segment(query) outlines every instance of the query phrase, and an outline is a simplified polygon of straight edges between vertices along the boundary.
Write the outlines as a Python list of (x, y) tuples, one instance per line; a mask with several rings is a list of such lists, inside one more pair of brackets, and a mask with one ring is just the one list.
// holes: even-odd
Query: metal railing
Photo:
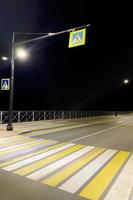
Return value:
[[(48, 120), (52, 120), (63, 119), (61, 120), (70, 119), (80, 119), (84, 118), (93, 117), (108, 116), (115, 115), (115, 112), (113, 111), (13, 111), (13, 116), (12, 121), (15, 123), (23, 122), (34, 121)], [(7, 123), (9, 118), (9, 112), (7, 111), (0, 111), (0, 123)], [(124, 114), (126, 113), (122, 113), (120, 114)]]

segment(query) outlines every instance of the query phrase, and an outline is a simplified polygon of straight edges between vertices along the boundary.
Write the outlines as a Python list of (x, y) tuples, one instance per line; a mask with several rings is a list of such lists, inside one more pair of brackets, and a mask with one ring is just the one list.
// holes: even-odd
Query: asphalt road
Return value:
[(49, 139), (53, 140), (57, 140), (61, 142), (71, 142), (101, 147), (111, 148), (120, 150), (131, 151), (133, 152), (133, 116), (125, 116), (118, 118), (114, 118), (110, 120), (105, 120), (97, 122), (88, 123), (88, 126), (76, 128), (74, 129), (69, 128), (71, 129), (65, 131), (63, 130), (56, 132), (45, 134), (43, 134), (43, 130), (40, 134), (32, 137)]
[(28, 134), (10, 137), (11, 138), (0, 138), (0, 199), (5, 200), (81, 200), (85, 199), (102, 200), (132, 200), (133, 176), (133, 158), (132, 154), (133, 150), (133, 116), (130, 115), (111, 119), (92, 122), (85, 121), (68, 126), (68, 122), (65, 126), (58, 128), (53, 128), (48, 130), (33, 132)]

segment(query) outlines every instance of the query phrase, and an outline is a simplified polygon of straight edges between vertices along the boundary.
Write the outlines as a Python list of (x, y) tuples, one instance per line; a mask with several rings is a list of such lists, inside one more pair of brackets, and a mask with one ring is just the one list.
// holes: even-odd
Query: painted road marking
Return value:
[(24, 137), (20, 138), (15, 141), (5, 141), (0, 143), (0, 150), (3, 148), (8, 146), (9, 147), (14, 146), (20, 144), (22, 144), (26, 142), (36, 140), (36, 138), (29, 138), (27, 137), (23, 138)]
[(35, 139), (28, 136), (21, 136), (17, 135), (19, 136), (14, 136), (6, 137), (2, 138), (4, 137), (0, 138), (0, 146), (3, 145), (9, 145), (7, 144), (11, 145), (16, 143), (16, 145), (18, 141), (19, 142), (23, 141), (27, 139)]
[(81, 187), (93, 176), (94, 176), (97, 171), (101, 169), (104, 165), (105, 164), (110, 160), (108, 159), (111, 159), (117, 151), (115, 150), (108, 150), (105, 152), (97, 158), (92, 162), (90, 163), (75, 175), (67, 181), (64, 184), (59, 187), (60, 189), (71, 193), (74, 193)]
[(72, 175), (91, 161), (104, 151), (106, 150), (103, 148), (95, 148), (95, 149), (88, 153), (83, 157), (80, 158), (70, 165), (69, 165), (56, 173), (49, 177), (41, 181), (43, 183), (51, 186), (55, 186), (57, 185)]
[(17, 148), (5, 151), (1, 152), (0, 151), (0, 156), (8, 154), (14, 152), (25, 149), (31, 147), (39, 145), (44, 144), (50, 141), (51, 140), (46, 140), (38, 139), (40, 140), (30, 142), (30, 143), (25, 145), (21, 147), (17, 147)]
[(21, 161), (16, 163), (3, 168), (3, 169), (8, 171), (12, 171), (24, 166), (32, 163), (47, 157), (58, 152), (66, 149), (75, 145), (72, 143), (70, 143), (63, 146), (59, 147), (56, 148), (56, 149), (46, 152), (40, 154), (27, 159)]
[(122, 152), (117, 153), (114, 157), (99, 173), (87, 186), (83, 189), (79, 195), (82, 197), (88, 198), (91, 199), (99, 199), (112, 180), (113, 178), (118, 172), (122, 166), (129, 156), (131, 154), (128, 152), (124, 152), (120, 151)]
[(51, 155), (51, 156), (41, 160), (42, 161), (38, 161), (32, 164), (27, 166), (27, 167), (22, 168), (16, 171), (15, 172), (15, 173), (20, 175), (23, 176), (21, 175), (26, 175), (39, 169), (50, 163), (59, 159), (65, 156), (70, 154), (71, 153), (76, 151), (84, 147), (84, 145), (75, 145), (71, 147), (60, 152), (53, 155)]
[(25, 136), (21, 136), (17, 135), (18, 136), (13, 136), (2, 138), (4, 137), (0, 138), (0, 142), (3, 141), (1, 142), (5, 141), (7, 141), (10, 140), (8, 141), (17, 140), (19, 138), (21, 138)]
[(89, 146), (82, 148), (82, 149), (75, 152), (55, 162), (43, 168), (42, 168), (36, 172), (33, 173), (26, 177), (33, 179), (34, 180), (38, 180), (45, 177), (46, 176), (60, 168), (68, 164), (78, 158), (82, 156), (86, 153), (92, 150), (93, 148), (94, 150), (94, 147)]
[(49, 147), (48, 143), (43, 143), (45, 144), (42, 144), (31, 147), (21, 150), (20, 150), (16, 152), (11, 153), (1, 156), (0, 157), (0, 163), (3, 162), (4, 162), (10, 159), (10, 160), (16, 158), (18, 158), (20, 156), (32, 153), (34, 153), (39, 150), (41, 150), (47, 147), (48, 145)]
[[(0, 163), (0, 167), (4, 167), (17, 162), (31, 157), (37, 155), (41, 153), (43, 153), (47, 151), (51, 150), (60, 146), (62, 146), (66, 143), (60, 143), (49, 147), (45, 146), (48, 148), (44, 149), (38, 150), (37, 151), (33, 153), (29, 153), (29, 154), (22, 156), (24, 155), (17, 157), (19, 158), (17, 158), (10, 160)], [(48, 145), (48, 146), (52, 144), (58, 143), (56, 141), (52, 141), (46, 144)]]
[[(27, 140), (23, 141), (23, 143), (21, 142), (23, 144), (18, 144), (13, 146), (1, 148), (0, 151), (0, 152), (9, 150), (14, 149), (18, 147), (19, 147), (29, 144), (34, 143), (34, 142), (36, 139), (35, 138), (31, 139), (33, 138), (29, 139), (25, 139)], [(32, 142), (32, 141), (33, 141), (33, 142)]]
[[(110, 200), (114, 199), (121, 200), (129, 200), (133, 186), (133, 155), (130, 156), (130, 152), (108, 149), (77, 144), (63, 143), (53, 144), (58, 142), (56, 141), (44, 140), (40, 141), (36, 140), (36, 142), (32, 144), (22, 146), (18, 146), (15, 144), (13, 149), (7, 149), (8, 147), (0, 153), (5, 153), (0, 158), (5, 159), (4, 162), (1, 159), (0, 167), (5, 170), (13, 172), (19, 175), (25, 176), (31, 179), (36, 180), (44, 184), (66, 191), (79, 194), (82, 197), (89, 199), (98, 199), (104, 196), (106, 200)], [(29, 153), (29, 148), (34, 148), (32, 153)], [(22, 156), (18, 157), (18, 151), (21, 150), (21, 155)], [(9, 157), (12, 150), (14, 157)], [(44, 145), (42, 150), (42, 146), (40, 150), (39, 150), (40, 145), (43, 145)], [(42, 144), (40, 142), (45, 142)], [(30, 145), (34, 145), (33, 147)], [(24, 147), (24, 149), (20, 148)]]
[(129, 200), (130, 198), (130, 194), (132, 190), (133, 186), (133, 155), (131, 155), (130, 159), (129, 159), (121, 172), (121, 173), (117, 179), (116, 180), (111, 189), (105, 198), (105, 200), (110, 200), (114, 199), (121, 200)]

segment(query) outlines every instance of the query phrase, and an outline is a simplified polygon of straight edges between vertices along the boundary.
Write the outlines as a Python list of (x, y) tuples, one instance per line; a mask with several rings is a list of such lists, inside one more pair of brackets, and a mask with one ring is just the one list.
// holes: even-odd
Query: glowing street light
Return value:
[(15, 53), (16, 58), (20, 59), (21, 60), (26, 60), (29, 56), (28, 52), (23, 48), (16, 48)]
[(129, 79), (124, 79), (123, 82), (125, 85), (129, 83)]
[(2, 59), (3, 61), (7, 61), (9, 59), (7, 57), (3, 56)]

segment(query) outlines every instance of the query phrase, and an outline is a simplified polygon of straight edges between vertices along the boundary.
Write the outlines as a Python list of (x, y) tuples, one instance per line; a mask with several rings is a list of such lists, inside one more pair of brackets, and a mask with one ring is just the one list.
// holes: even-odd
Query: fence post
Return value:
[(34, 110), (32, 113), (32, 120), (34, 123)]
[(69, 111), (69, 119), (71, 119), (71, 111)]
[(55, 112), (54, 110), (54, 121), (56, 117)]
[(44, 111), (44, 120), (46, 120), (46, 111)]
[(77, 111), (75, 111), (75, 119), (77, 119)]
[(18, 113), (18, 124), (20, 121), (20, 110)]
[(1, 110), (0, 117), (0, 122), (2, 125), (2, 121), (3, 119), (2, 120), (3, 113)]
[(62, 111), (62, 120), (64, 120), (64, 111)]
[(80, 110), (81, 114), (80, 117), (81, 115), (81, 121), (82, 119), (82, 110), (81, 112)]

